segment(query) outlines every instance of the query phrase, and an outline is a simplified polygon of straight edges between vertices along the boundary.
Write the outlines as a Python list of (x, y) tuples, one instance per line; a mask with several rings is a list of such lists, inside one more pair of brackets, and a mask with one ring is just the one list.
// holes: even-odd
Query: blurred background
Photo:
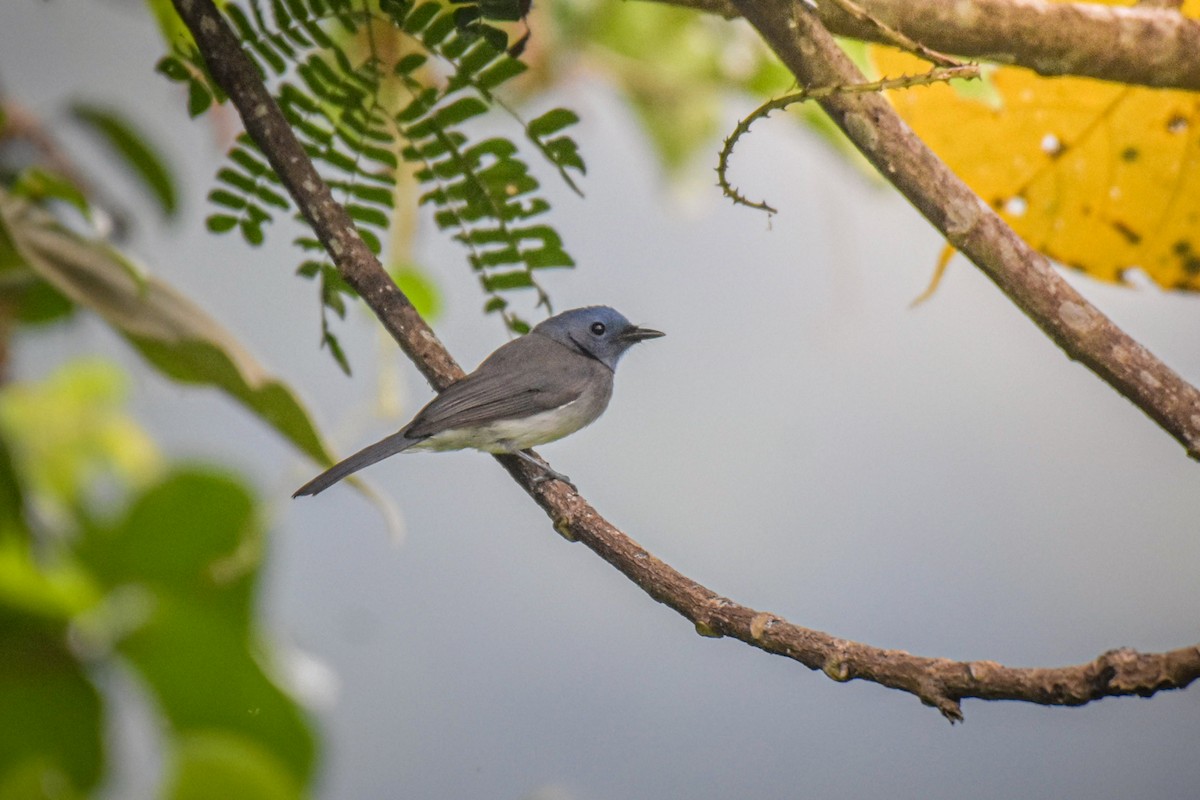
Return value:
[[(958, 257), (930, 301), (909, 307), (928, 282), (943, 241), (911, 207), (815, 129), (782, 116), (758, 125), (733, 158), (733, 182), (780, 210), (773, 218), (723, 200), (713, 181), (719, 139), (758, 101), (720, 84), (684, 143), (672, 143), (604, 59), (586, 50), (546, 80), (530, 107), (570, 106), (582, 119), (572, 133), (588, 165), (582, 200), (539, 167), (555, 225), (578, 265), (541, 278), (557, 310), (601, 302), (667, 334), (625, 358), (611, 408), (596, 425), (540, 451), (608, 518), (673, 567), (734, 600), (838, 636), (924, 655), (1026, 666), (1069, 666), (1120, 646), (1160, 652), (1200, 639), (1200, 505), (1196, 465), (1148, 418), (1052, 344), (974, 268)], [(222, 392), (168, 382), (96, 316), (83, 311), (58, 324), (17, 328), (9, 343), (6, 391), (94, 379), (109, 388), (79, 401), (128, 421), (121, 481), (101, 477), (94, 520), (124, 518), (121, 482), (152, 487), (167, 473), (209, 488), (175, 495), (198, 526), (260, 529), (261, 574), (247, 592), (257, 665), (303, 709), (278, 711), (311, 796), (324, 798), (455, 797), (603, 800), (676, 797), (1102, 798), (1191, 796), (1200, 782), (1200, 708), (1195, 690), (1067, 708), (965, 701), (966, 723), (955, 727), (908, 695), (859, 682), (844, 685), (736, 642), (706, 639), (582, 547), (569, 545), (491, 458), (471, 452), (390, 458), (363, 475), (399, 512), (392, 532), (381, 508), (347, 485), (295, 502), (289, 494), (320, 467)], [(336, 452), (344, 455), (398, 428), (432, 393), (360, 305), (334, 326), (354, 373), (347, 378), (320, 345), (320, 307), (313, 284), (296, 278), (295, 225), (277, 221), (260, 249), (205, 231), (206, 196), (236, 120), (188, 120), (182, 89), (152, 72), (164, 46), (151, 15), (137, 2), (24, 2), (0, 9), (0, 84), (5, 95), (56, 130), (97, 186), (123, 198), (133, 226), (125, 250), (216, 318), (274, 375), (293, 387)], [(173, 760), (171, 730), (227, 704), (251, 718), (272, 708), (235, 708), (244, 685), (195, 677), (172, 703), (153, 699), (154, 652), (184, 654), (204, 636), (124, 651), (137, 670), (97, 657), (73, 624), (74, 651), (97, 659), (86, 679), (99, 689), (104, 764), (92, 795), (108, 799), (170, 796), (289, 796), (201, 788), (206, 744), (183, 769)], [(1087, 298), (1191, 382), (1200, 381), (1200, 300), (1146, 285), (1119, 287), (1065, 274)], [(410, 252), (437, 295), (436, 331), (463, 366), (472, 367), (509, 336), (489, 314), (460, 248), (423, 221)], [(181, 213), (170, 221), (131, 191), (105, 151), (65, 124), (62, 109), (81, 99), (120, 109), (177, 169)], [(614, 3), (625, 25), (667, 25), (679, 12)], [(39, 736), (1, 712), (0, 754)], [(75, 796), (42, 780), (11, 781), (12, 796)], [(171, 551), (191, 527), (136, 537)], [(745, 32), (727, 35), (723, 59), (745, 58)], [(229, 518), (230, 503), (256, 509)], [(122, 572), (96, 567), (118, 586)]]

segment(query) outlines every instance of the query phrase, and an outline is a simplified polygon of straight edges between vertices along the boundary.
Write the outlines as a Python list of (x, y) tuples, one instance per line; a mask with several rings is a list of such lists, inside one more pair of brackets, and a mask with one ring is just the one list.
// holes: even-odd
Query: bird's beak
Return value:
[(635, 326), (631, 326), (623, 331), (619, 337), (622, 341), (631, 344), (650, 339), (662, 337), (664, 333), (656, 330)]

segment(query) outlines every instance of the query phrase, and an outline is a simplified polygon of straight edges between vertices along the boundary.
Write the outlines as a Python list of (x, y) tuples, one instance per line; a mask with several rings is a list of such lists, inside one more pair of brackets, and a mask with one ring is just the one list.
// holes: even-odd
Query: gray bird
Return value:
[(571, 484), (569, 479), (523, 451), (562, 438), (592, 423), (604, 412), (611, 398), (615, 367), (626, 350), (637, 342), (663, 336), (662, 332), (633, 325), (625, 317), (610, 307), (596, 306), (565, 311), (538, 324), (531, 332), (498, 348), (471, 373), (451, 385), (424, 407), (406, 427), (334, 465), (297, 490), (293, 496), (315, 495), (354, 472), (401, 451), (442, 451), (472, 448), (491, 453), (511, 453), (535, 465), (549, 477)]

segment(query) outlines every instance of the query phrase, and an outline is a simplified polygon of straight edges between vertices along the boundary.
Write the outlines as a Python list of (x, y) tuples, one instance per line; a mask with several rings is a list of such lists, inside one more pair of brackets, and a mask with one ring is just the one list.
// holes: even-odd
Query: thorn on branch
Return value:
[(954, 66), (935, 67), (926, 73), (888, 78), (862, 83), (808, 88), (765, 102), (737, 123), (733, 131), (724, 141), (718, 156), (717, 174), (719, 188), (735, 204), (757, 209), (772, 215), (778, 211), (764, 201), (751, 201), (728, 181), (729, 160), (736, 144), (749, 130), (753, 123), (768, 116), (771, 112), (784, 109), (796, 103), (843, 94), (878, 92), (908, 88), (959, 79), (968, 80), (978, 78), (980, 73), (978, 64), (959, 65), (956, 61)]

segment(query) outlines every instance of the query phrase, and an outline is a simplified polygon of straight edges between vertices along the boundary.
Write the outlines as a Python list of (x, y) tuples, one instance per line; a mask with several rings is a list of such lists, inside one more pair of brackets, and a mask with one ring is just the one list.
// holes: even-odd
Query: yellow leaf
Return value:
[[(1134, 87), (1082, 78), (1044, 78), (1022, 68), (1000, 67), (990, 73), (991, 92), (974, 97), (945, 84), (892, 92), (889, 96), (898, 111), (931, 148), (1035, 248), (1054, 259), (1103, 280), (1122, 282), (1127, 269), (1140, 268), (1160, 286), (1194, 291), (1200, 288), (1200, 100), (1195, 93)], [(873, 47), (872, 59), (883, 77), (926, 70), (917, 58), (888, 48)], [(1188, 0), (1182, 9), (1186, 16), (1200, 17), (1200, 0)]]

